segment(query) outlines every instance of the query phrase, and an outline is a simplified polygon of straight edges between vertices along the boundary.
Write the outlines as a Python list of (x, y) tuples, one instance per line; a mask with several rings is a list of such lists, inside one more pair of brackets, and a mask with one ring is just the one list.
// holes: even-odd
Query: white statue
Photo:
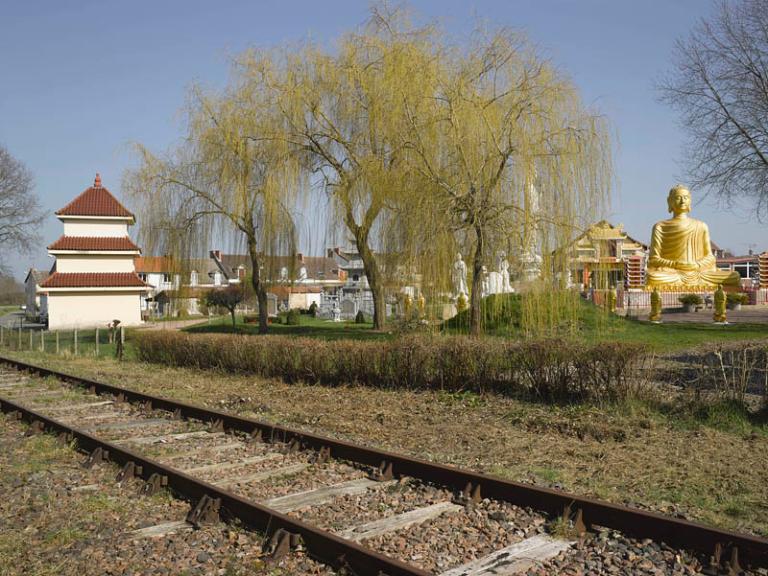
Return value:
[(341, 309), (339, 306), (338, 302), (335, 302), (332, 310), (333, 316), (333, 322), (341, 322)]
[(301, 266), (299, 269), (298, 276), (298, 282), (306, 282), (307, 280), (307, 270), (305, 266)]
[(509, 270), (509, 263), (506, 257), (506, 253), (502, 250), (497, 260), (497, 265), (498, 271), (501, 276), (501, 280), (500, 293), (509, 293), (513, 291), (511, 286)]
[(287, 267), (282, 267), (280, 271), (280, 282), (285, 284), (288, 280), (288, 271)]
[(460, 253), (457, 253), (456, 259), (453, 265), (452, 278), (454, 297), (458, 298), (462, 293), (466, 299), (468, 294), (467, 281), (466, 279), (467, 275), (467, 268)]
[(487, 268), (484, 264), (481, 269), (481, 298), (488, 296), (491, 292), (490, 280)]

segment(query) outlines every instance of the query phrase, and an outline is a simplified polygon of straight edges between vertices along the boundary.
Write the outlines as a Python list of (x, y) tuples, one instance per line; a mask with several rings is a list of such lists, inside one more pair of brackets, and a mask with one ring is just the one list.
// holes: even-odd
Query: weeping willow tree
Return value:
[[(551, 295), (566, 275), (568, 263), (557, 249), (570, 242), (577, 231), (584, 230), (601, 210), (608, 196), (610, 173), (610, 148), (604, 120), (584, 107), (574, 86), (533, 51), (525, 41), (506, 31), (480, 36), (466, 49), (451, 47), (441, 48), (433, 72), (418, 79), (430, 83), (428, 99), (404, 98), (408, 129), (403, 134), (413, 192), (402, 205), (399, 231), (428, 283), (443, 291), (457, 250), (469, 254), (470, 290), (470, 329), (473, 334), (481, 333), (481, 301), (484, 276), (505, 251), (518, 269), (533, 257), (538, 260), (539, 279), (529, 285), (528, 307), (539, 307), (542, 288)], [(551, 325), (559, 322), (558, 309), (573, 310), (573, 299), (564, 294), (564, 306), (554, 305), (550, 295), (546, 310), (529, 311), (527, 319)]]
[(300, 164), (301, 158), (292, 153), (282, 139), (273, 136), (280, 127), (280, 114), (265, 85), (258, 86), (251, 79), (246, 83), (237, 74), (231, 85), (220, 95), (207, 95), (196, 89), (192, 91), (185, 139), (177, 149), (162, 158), (141, 146), (141, 166), (127, 174), (125, 181), (130, 194), (141, 208), (142, 239), (149, 251), (181, 256), (177, 261), (184, 262), (189, 254), (206, 253), (214, 240), (232, 240), (246, 246), (251, 265), (249, 279), (258, 302), (260, 333), (266, 333), (268, 325), (267, 286), (275, 272), (269, 268), (275, 260), (269, 256), (295, 252), (296, 235), (292, 216), (304, 171)]
[(396, 270), (395, 260), (387, 249), (389, 222), (393, 214), (392, 206), (403, 193), (403, 150), (402, 132), (406, 129), (404, 107), (405, 99), (418, 100), (427, 84), (418, 81), (428, 53), (429, 30), (413, 30), (408, 27), (402, 13), (381, 14), (374, 9), (373, 16), (361, 32), (349, 34), (340, 41), (337, 55), (329, 55), (311, 46), (285, 57), (284, 69), (269, 68), (261, 59), (250, 53), (242, 61), (244, 73), (258, 85), (268, 77), (283, 114), (284, 139), (320, 179), (331, 200), (335, 213), (329, 225), (342, 222), (351, 236), (361, 258), (374, 303), (374, 329), (383, 329), (385, 325), (385, 276)]

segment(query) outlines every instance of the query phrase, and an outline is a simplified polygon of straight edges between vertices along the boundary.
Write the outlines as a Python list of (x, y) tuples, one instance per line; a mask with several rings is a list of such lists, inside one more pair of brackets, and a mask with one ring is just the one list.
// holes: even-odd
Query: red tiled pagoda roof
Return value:
[(71, 250), (94, 251), (136, 251), (141, 250), (132, 241), (128, 236), (120, 237), (90, 237), (68, 236), (62, 236), (52, 244), (48, 246), (48, 250)]
[(100, 176), (97, 174), (93, 186), (88, 188), (63, 208), (57, 211), (55, 215), (82, 216), (123, 217), (134, 218), (134, 215), (129, 211), (105, 188), (101, 184)]
[(137, 274), (132, 272), (124, 273), (65, 273), (55, 272), (41, 284), (41, 288), (80, 288), (123, 287), (143, 287), (147, 286), (138, 276)]

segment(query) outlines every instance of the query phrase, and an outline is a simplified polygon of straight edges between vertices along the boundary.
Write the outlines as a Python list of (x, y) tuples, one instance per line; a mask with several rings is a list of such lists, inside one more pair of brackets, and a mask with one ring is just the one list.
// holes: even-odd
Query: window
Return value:
[(360, 278), (359, 274), (353, 274), (352, 278), (354, 282), (358, 282), (360, 279)]

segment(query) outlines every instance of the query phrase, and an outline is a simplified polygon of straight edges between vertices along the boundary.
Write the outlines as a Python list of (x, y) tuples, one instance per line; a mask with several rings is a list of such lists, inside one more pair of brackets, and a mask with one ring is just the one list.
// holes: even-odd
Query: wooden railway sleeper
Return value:
[(176, 408), (173, 412), (173, 416), (172, 416), (174, 420), (182, 420), (183, 418), (181, 408)]
[(116, 482), (120, 483), (124, 481), (129, 480), (135, 477), (139, 477), (142, 473), (143, 469), (142, 467), (137, 465), (134, 461), (127, 461), (118, 473), (116, 477)]
[(211, 497), (205, 494), (190, 511), (187, 515), (185, 520), (196, 528), (200, 528), (204, 524), (212, 524), (220, 521), (220, 515), (221, 499)]
[(155, 494), (168, 485), (168, 477), (157, 473), (153, 473), (142, 487), (140, 491), (141, 494), (151, 496)]
[(267, 542), (265, 539), (265, 544), (263, 550), (267, 555), (270, 562), (277, 561), (286, 555), (292, 550), (297, 550), (303, 545), (300, 534), (290, 532), (280, 527)]
[(262, 429), (257, 427), (257, 428), (252, 429), (254, 430), (250, 433), (250, 439), (253, 441), (258, 442), (262, 442), (263, 440), (263, 433)]

